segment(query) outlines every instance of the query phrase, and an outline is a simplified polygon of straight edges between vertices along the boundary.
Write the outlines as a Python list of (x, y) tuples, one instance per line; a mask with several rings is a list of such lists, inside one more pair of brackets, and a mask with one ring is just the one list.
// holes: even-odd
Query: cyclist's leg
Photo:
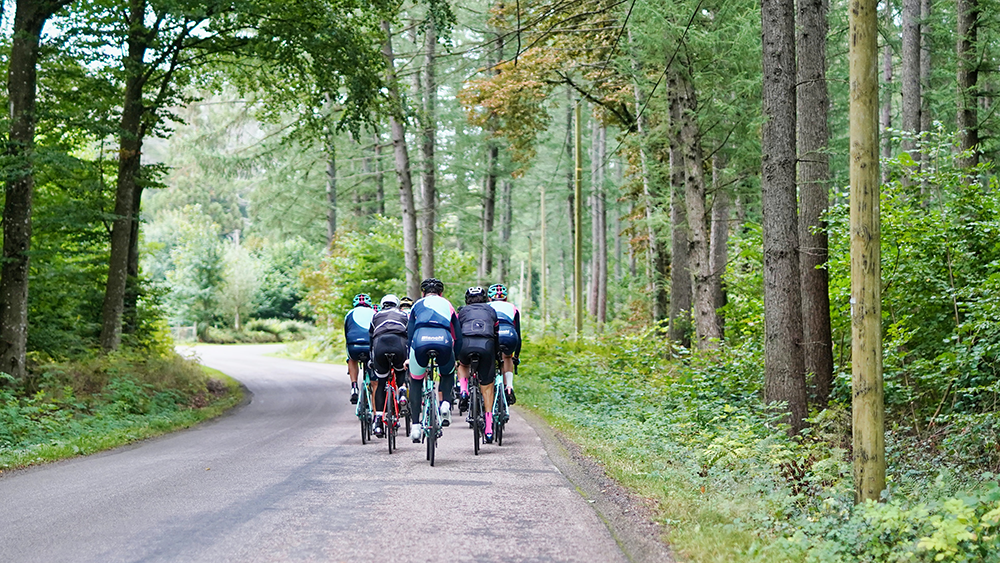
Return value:
[(485, 431), (487, 442), (492, 442), (492, 422), (493, 418), (492, 414), (496, 391), (494, 382), (496, 370), (495, 359), (495, 352), (493, 340), (484, 341), (477, 374), (483, 399), (485, 424)]
[(417, 436), (415, 441), (419, 441), (420, 423), (420, 418), (422, 407), (423, 380), (427, 368), (419, 363), (418, 358), (422, 356), (426, 365), (427, 359), (425, 352), (418, 355), (418, 349), (410, 348), (409, 369), (411, 375), (409, 392), (410, 402), (409, 406), (412, 426), (411, 438)]

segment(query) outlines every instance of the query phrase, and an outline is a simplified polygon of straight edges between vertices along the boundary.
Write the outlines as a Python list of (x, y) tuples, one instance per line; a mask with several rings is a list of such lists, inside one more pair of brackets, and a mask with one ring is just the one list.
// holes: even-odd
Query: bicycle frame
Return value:
[(373, 413), (372, 409), (373, 401), (371, 386), (371, 372), (368, 366), (368, 357), (363, 357), (361, 362), (363, 376), (359, 391), (359, 400), (356, 409), (356, 415), (359, 419), (361, 423), (361, 429), (362, 445), (371, 440), (373, 419)]
[(422, 393), (423, 406), (420, 420), (422, 427), (422, 439), (427, 445), (427, 459), (434, 467), (436, 443), (441, 428), (440, 417), (434, 378), (436, 367), (436, 354), (432, 353), (424, 378)]

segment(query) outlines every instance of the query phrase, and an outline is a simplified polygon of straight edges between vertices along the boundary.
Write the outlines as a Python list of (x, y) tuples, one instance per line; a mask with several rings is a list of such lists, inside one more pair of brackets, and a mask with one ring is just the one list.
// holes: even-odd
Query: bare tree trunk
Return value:
[(833, 380), (833, 365), (828, 272), (825, 266), (828, 254), (827, 226), (823, 218), (829, 208), (829, 193), (830, 173), (827, 152), (829, 135), (828, 120), (829, 101), (826, 77), (826, 53), (828, 0), (798, 0), (798, 83), (797, 100), (800, 197), (799, 231), (803, 332), (803, 355), (806, 374), (812, 373), (812, 397), (818, 407), (824, 407), (828, 399)]
[[(915, 135), (919, 130), (921, 125), (920, 112), (921, 104), (920, 81), (920, 22), (921, 0), (903, 0), (902, 17), (901, 77), (902, 97), (902, 128), (907, 134)], [(916, 145), (913, 141), (904, 139), (903, 149), (907, 151), (913, 151)], [(913, 160), (919, 160), (919, 154), (912, 153)]]
[(143, 59), (148, 47), (148, 34), (143, 24), (146, 6), (146, 0), (130, 0), (128, 50), (124, 64), (126, 72), (126, 81), (120, 129), (119, 163), (115, 202), (115, 218), (112, 225), (111, 248), (108, 277), (102, 311), (102, 328), (100, 339), (102, 350), (109, 351), (117, 349), (121, 341), (123, 316), (133, 224), (134, 202), (141, 162), (141, 151), (144, 131), (142, 120), (144, 109), (142, 101), (143, 89), (146, 82)]
[[(892, 105), (893, 53), (891, 44), (886, 40), (883, 50), (883, 78), (885, 94), (883, 98), (884, 102), (881, 109), (880, 124), (883, 135), (881, 139), (881, 154), (883, 159), (889, 159), (892, 155), (891, 136), (889, 131), (892, 126)], [(885, 20), (886, 30), (891, 29), (893, 21), (892, 2), (885, 1)], [(889, 167), (883, 167), (881, 179), (883, 183), (889, 183)]]
[(932, 48), (930, 43), (931, 25), (930, 21), (931, 13), (931, 0), (921, 0), (920, 56), (920, 76), (921, 108), (920, 112), (921, 120), (921, 132), (932, 130), (932, 121), (929, 103), (930, 82), (932, 63), (931, 65)]
[(795, 55), (795, 0), (763, 0), (762, 9), (763, 65), (763, 106), (765, 119), (762, 134), (762, 183), (765, 323), (765, 402), (785, 402), (791, 431), (796, 434), (804, 427), (807, 410), (803, 355), (801, 345), (802, 329), (801, 289), (796, 198), (796, 78)]
[(435, 154), (436, 102), (435, 52), (437, 37), (433, 17), (429, 17), (425, 34), (424, 87), (423, 128), (423, 136), (422, 153), (423, 159), (422, 192), (423, 208), (421, 228), (422, 234), (422, 274), (424, 278), (435, 277), (434, 241), (435, 237), (436, 205), (436, 175)]
[(326, 148), (327, 164), (326, 169), (327, 229), (327, 247), (330, 248), (336, 235), (337, 225), (337, 176), (336, 153), (335, 139), (332, 133), (328, 133), (326, 140)]
[(877, 112), (878, 96), (876, 75), (877, 55), (877, 17), (875, 0), (854, 0), (849, 13), (849, 73), (850, 95), (849, 118), (850, 143), (851, 301), (852, 333), (852, 420), (855, 496), (856, 503), (868, 500), (878, 502), (885, 487), (886, 466), (884, 436), (884, 385), (882, 371), (880, 236), (877, 131), (874, 126)]
[(669, 155), (671, 194), (671, 268), (670, 309), (668, 335), (671, 340), (679, 342), (685, 347), (690, 347), (691, 314), (693, 297), (690, 264), (690, 235), (684, 194), (685, 162), (684, 151), (681, 145), (680, 132), (683, 112), (676, 83), (671, 85), (669, 94), (670, 102), (671, 137)]
[(482, 248), (480, 264), (478, 275), (480, 283), (486, 283), (492, 274), (493, 265), (492, 242), (491, 238), (494, 229), (496, 192), (498, 149), (495, 140), (491, 139), (489, 143), (487, 164), (488, 168), (484, 183), (484, 189), (482, 206), (483, 210), (481, 223), (482, 229)]
[(389, 22), (384, 20), (381, 27), (387, 38), (382, 50), (387, 64), (387, 79), (390, 95), (395, 105), (390, 116), (391, 135), (394, 149), (396, 173), (399, 185), (403, 232), (404, 252), (404, 259), (406, 271), (406, 286), (408, 295), (415, 297), (420, 296), (419, 261), (417, 250), (417, 234), (414, 199), (409, 159), (403, 123), (396, 117), (402, 112), (402, 102), (399, 95), (394, 66), (394, 57), (392, 49), (392, 38)]
[[(362, 172), (365, 179), (365, 184), (370, 179), (374, 180), (375, 174), (374, 169), (373, 156), (366, 148), (362, 147), (364, 154), (362, 162)], [(360, 198), (356, 199), (356, 216), (362, 218), (373, 212), (372, 211), (371, 201), (372, 195), (370, 192), (367, 196), (362, 199)], [(360, 193), (360, 188), (355, 193)], [(361, 205), (363, 202), (365, 205)]]
[(714, 194), (712, 204), (710, 243), (711, 281), (711, 289), (713, 305), (716, 311), (717, 331), (721, 338), (724, 334), (724, 317), (719, 311), (726, 303), (726, 295), (723, 282), (728, 260), (728, 249), (730, 209), (730, 195), (726, 190), (720, 187), (720, 179), (721, 157), (717, 155), (712, 157), (712, 181)]
[(139, 280), (139, 235), (141, 202), (143, 189), (141, 183), (137, 182), (134, 190), (132, 206), (132, 216), (127, 267), (126, 285), (123, 308), (122, 329), (123, 334), (134, 334), (138, 326), (138, 301), (140, 293)]
[(374, 164), (375, 172), (376, 196), (376, 209), (379, 215), (385, 216), (385, 204), (384, 181), (384, 177), (382, 165), (382, 141), (380, 133), (376, 133), (374, 149), (375, 153), (375, 160)]
[(602, 329), (607, 317), (608, 246), (607, 235), (607, 222), (605, 184), (605, 168), (604, 163), (606, 155), (606, 127), (600, 126), (598, 157), (600, 165), (598, 171), (598, 182), (596, 188), (596, 199), (598, 210), (599, 229), (598, 256), (599, 267), (597, 273), (598, 292), (597, 297), (597, 311), (598, 329)]
[(721, 336), (718, 317), (714, 304), (710, 250), (710, 216), (706, 206), (707, 195), (700, 132), (697, 120), (697, 101), (695, 89), (688, 76), (679, 74), (673, 80), (678, 95), (680, 141), (685, 169), (684, 190), (688, 225), (690, 261), (689, 266), (693, 283), (693, 313), (697, 346), (701, 350), (716, 349)]
[(588, 201), (590, 209), (591, 231), (591, 249), (590, 270), (589, 274), (590, 282), (588, 289), (588, 311), (591, 316), (596, 318), (598, 311), (598, 302), (599, 284), (598, 279), (600, 266), (599, 261), (599, 236), (600, 222), (598, 216), (598, 205), (597, 200), (600, 162), (598, 158), (598, 151), (600, 128), (597, 119), (591, 119), (591, 149), (590, 153), (591, 167), (591, 192)]
[[(617, 195), (613, 198), (612, 213), (612, 223), (614, 242), (615, 264), (614, 274), (616, 282), (621, 282), (623, 278), (623, 258), (621, 208), (619, 197)], [(615, 187), (614, 194), (620, 194), (620, 187), (622, 183), (623, 175), (621, 162), (616, 161), (616, 170)]]
[(512, 182), (504, 179), (501, 183), (501, 198), (502, 206), (500, 236), (500, 244), (498, 252), (498, 283), (508, 284), (508, 278), (511, 274), (509, 247), (510, 243), (513, 211), (512, 196)]
[(22, 380), (26, 375), (27, 320), (28, 306), (29, 264), (34, 178), (34, 137), (36, 124), (37, 76), (40, 36), (46, 20), (56, 11), (71, 2), (43, 2), (27, 0), (18, 0), (16, 4), (8, 63), (8, 89), (9, 135), (5, 153), (9, 163), (6, 175), (3, 220), (3, 258), (0, 270), (0, 370)]
[(969, 157), (960, 159), (960, 166), (971, 167), (978, 164), (978, 150), (974, 150), (979, 145), (978, 102), (978, 62), (976, 53), (977, 49), (980, 9), (978, 0), (957, 0), (957, 37), (956, 49), (957, 63), (958, 105), (957, 126), (959, 133), (959, 150), (964, 151), (974, 151)]

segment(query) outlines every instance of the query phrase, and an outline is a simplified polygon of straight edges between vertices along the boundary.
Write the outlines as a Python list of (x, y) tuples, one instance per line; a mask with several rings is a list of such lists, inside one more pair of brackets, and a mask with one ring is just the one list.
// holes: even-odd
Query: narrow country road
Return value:
[(358, 422), (347, 399), (349, 386), (344, 367), (292, 361), (265, 356), (274, 346), (199, 346), (193, 350), (206, 364), (239, 379), (254, 394), (250, 403), (233, 413), (191, 429), (130, 447), (22, 471), (0, 478), (0, 562), (108, 562), (159, 561), (183, 562), (330, 561), (368, 562), (447, 561), (625, 561), (625, 557), (598, 515), (547, 456), (539, 437), (515, 409), (502, 447), (485, 444), (479, 456), (473, 456), (471, 432), (463, 422), (445, 430), (433, 469), (425, 460), (425, 448), (400, 436), (398, 451), (390, 455), (382, 439), (362, 446)]

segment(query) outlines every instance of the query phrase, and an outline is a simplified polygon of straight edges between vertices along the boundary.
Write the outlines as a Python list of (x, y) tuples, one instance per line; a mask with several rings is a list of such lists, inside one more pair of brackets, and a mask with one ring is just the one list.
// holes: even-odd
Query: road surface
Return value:
[(250, 403), (219, 419), (182, 432), (113, 451), (17, 472), (0, 478), (0, 562), (135, 562), (408, 561), (579, 561), (612, 562), (627, 560), (599, 516), (550, 460), (539, 436), (514, 409), (502, 446), (484, 445), (479, 456), (473, 456), (471, 430), (463, 423), (444, 430), (433, 468), (425, 461), (425, 447), (400, 436), (397, 451), (390, 455), (382, 439), (362, 446), (358, 422), (348, 401), (349, 383), (343, 366), (305, 363), (265, 356), (274, 346), (200, 346), (194, 349), (203, 362), (240, 380), (253, 393)]

